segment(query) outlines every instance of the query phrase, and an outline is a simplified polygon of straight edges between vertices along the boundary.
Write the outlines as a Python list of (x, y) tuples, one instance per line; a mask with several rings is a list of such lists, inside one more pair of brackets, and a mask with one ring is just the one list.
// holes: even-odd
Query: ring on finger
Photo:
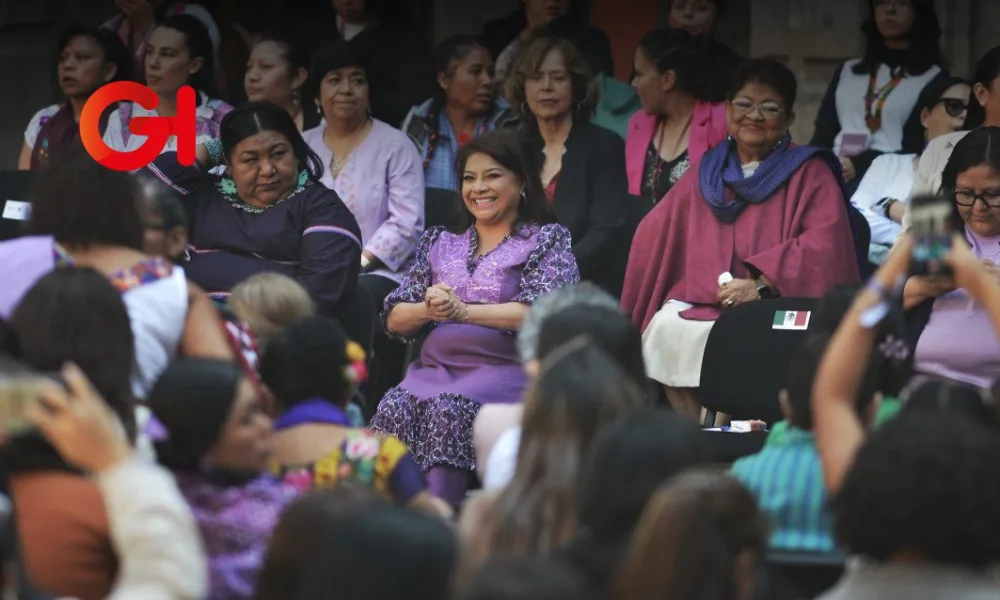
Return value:
[(730, 299), (726, 301), (726, 306), (729, 307), (733, 306), (734, 305), (734, 301), (731, 299)]

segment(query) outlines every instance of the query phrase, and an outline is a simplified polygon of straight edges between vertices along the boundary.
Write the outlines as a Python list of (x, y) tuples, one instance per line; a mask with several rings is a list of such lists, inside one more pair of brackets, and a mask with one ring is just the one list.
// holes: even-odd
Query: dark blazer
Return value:
[[(627, 205), (628, 191), (623, 140), (613, 132), (591, 123), (574, 123), (567, 140), (556, 189), (553, 206), (558, 222), (569, 230), (572, 236), (573, 250), (583, 279), (592, 281), (617, 297), (621, 294), (625, 266), (622, 259), (631, 243), (627, 228), (628, 214)], [(544, 164), (544, 142), (533, 123), (525, 128), (526, 142), (539, 166)]]

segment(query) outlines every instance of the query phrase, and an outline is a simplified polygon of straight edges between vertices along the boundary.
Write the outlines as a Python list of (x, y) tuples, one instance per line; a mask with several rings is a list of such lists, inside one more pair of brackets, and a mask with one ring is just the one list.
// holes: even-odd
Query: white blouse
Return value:
[(892, 246), (896, 237), (902, 230), (901, 225), (887, 218), (881, 210), (872, 206), (883, 198), (892, 198), (899, 201), (905, 202), (909, 196), (916, 176), (915, 154), (883, 154), (875, 159), (861, 181), (851, 201), (865, 216), (871, 230), (871, 241), (872, 245)]
[[(201, 144), (219, 136), (220, 127), (222, 118), (234, 108), (221, 100), (210, 99), (202, 93), (200, 105), (196, 109), (196, 144)], [(130, 152), (138, 149), (145, 143), (146, 136), (136, 135), (127, 130), (128, 124), (124, 123), (121, 112), (123, 108), (118, 108), (111, 114), (103, 139), (108, 147), (119, 152)], [(158, 117), (156, 110), (148, 110), (136, 103), (129, 103), (132, 118), (139, 117)], [(177, 150), (177, 140), (175, 136), (171, 136), (160, 153), (164, 153)]]
[(184, 268), (175, 265), (170, 275), (159, 280), (143, 284), (126, 291), (122, 296), (128, 312), (133, 332), (136, 363), (132, 378), (133, 393), (139, 400), (144, 399), (162, 373), (175, 358), (184, 332), (188, 310), (188, 286)]
[[(869, 73), (857, 74), (851, 70), (862, 59), (851, 59), (844, 64), (836, 91), (836, 107), (841, 129), (835, 139), (833, 150), (839, 156), (844, 134), (863, 134), (868, 136), (867, 148), (883, 152), (898, 152), (902, 147), (904, 126), (915, 107), (922, 89), (942, 70), (936, 65), (919, 75), (906, 75), (887, 97), (881, 113), (881, 127), (873, 133), (869, 132), (866, 121), (865, 97), (868, 91)], [(887, 65), (881, 64), (876, 75), (875, 92), (882, 90), (892, 80), (892, 69)]]

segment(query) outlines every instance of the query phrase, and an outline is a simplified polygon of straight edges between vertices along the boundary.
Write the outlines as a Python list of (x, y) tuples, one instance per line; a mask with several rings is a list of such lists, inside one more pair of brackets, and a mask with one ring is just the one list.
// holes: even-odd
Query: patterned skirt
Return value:
[(464, 324), (442, 324), (433, 329), (422, 347), (420, 359), (410, 366), (402, 383), (385, 394), (371, 423), (371, 429), (393, 435), (407, 444), (418, 466), (425, 471), (435, 466), (444, 465), (472, 471), (477, 466), (473, 439), (473, 425), (481, 405), (499, 403), (509, 404), (520, 402), (527, 379), (517, 357), (514, 336), (494, 329)]

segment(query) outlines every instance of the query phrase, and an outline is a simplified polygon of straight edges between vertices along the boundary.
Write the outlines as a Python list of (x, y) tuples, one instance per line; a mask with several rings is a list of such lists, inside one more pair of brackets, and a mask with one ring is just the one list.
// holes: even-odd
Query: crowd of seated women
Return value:
[[(1000, 366), (1000, 49), (981, 57), (971, 83), (949, 75), (938, 51), (940, 29), (930, 0), (872, 0), (864, 55), (837, 70), (808, 146), (791, 139), (799, 87), (792, 71), (775, 59), (741, 59), (711, 36), (726, 7), (720, 0), (672, 0), (669, 27), (638, 39), (630, 90), (611, 78), (608, 40), (569, 0), (533, 0), (476, 36), (450, 36), (424, 58), (414, 42), (406, 77), (424, 73), (420, 85), (406, 85), (392, 56), (406, 46), (375, 2), (333, 0), (334, 15), (290, 32), (246, 31), (245, 102), (220, 100), (218, 28), (207, 13), (153, 0), (120, 0), (121, 15), (99, 29), (70, 28), (59, 41), (62, 103), (39, 111), (26, 129), (20, 167), (42, 171), (24, 236), (0, 243), (0, 386), (28, 384), (35, 401), (0, 437), (0, 489), (11, 500), (17, 586), (66, 597), (477, 599), (584, 598), (785, 598), (786, 582), (768, 566), (775, 550), (857, 557), (827, 597), (1000, 597), (988, 571), (1000, 558), (993, 530), (1000, 483), (991, 461), (1000, 448), (993, 392)], [(765, 447), (722, 472), (708, 469), (699, 390), (706, 345), (719, 318), (737, 306), (781, 297), (823, 299), (778, 399), (786, 420), (771, 424)], [(125, 151), (144, 143), (128, 126), (133, 116), (173, 115), (180, 86), (198, 91), (196, 163), (180, 165), (174, 139), (150, 165), (133, 174), (105, 170), (82, 151), (76, 125), (82, 105), (101, 84), (135, 78), (159, 97), (154, 110), (127, 103), (109, 108), (102, 120), (104, 142)], [(910, 258), (920, 241), (906, 231), (909, 199), (938, 192), (953, 206), (948, 272), (913, 275)], [(454, 214), (448, 225), (425, 223), (427, 190), (450, 191)], [(373, 336), (353, 336), (364, 318)]]

